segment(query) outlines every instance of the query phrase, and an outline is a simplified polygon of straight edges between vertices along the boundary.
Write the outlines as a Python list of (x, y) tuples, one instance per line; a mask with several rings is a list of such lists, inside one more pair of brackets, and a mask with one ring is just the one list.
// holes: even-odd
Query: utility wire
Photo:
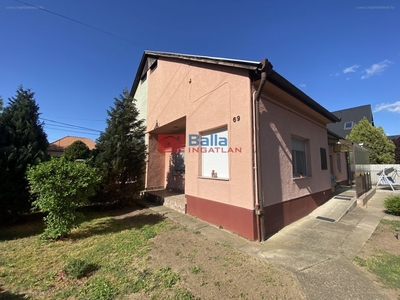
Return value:
[(90, 135), (98, 136), (98, 134), (94, 133), (93, 133), (78, 131), (63, 129), (54, 128), (50, 127), (46, 127), (49, 129), (59, 131), (72, 132), (81, 134)]
[(44, 118), (39, 117), (41, 118), (39, 119), (46, 121), (58, 124), (65, 125), (66, 125), (75, 129), (79, 129), (88, 131), (101, 132), (100, 130), (93, 129), (85, 127), (74, 125), (66, 123), (56, 121)]
[(141, 46), (136, 43), (125, 38), (109, 32), (96, 27), (83, 22), (77, 20), (58, 13), (42, 8), (44, 7), (39, 6), (35, 6), (26, 2), (18, 0), (13, 0), (15, 1), (26, 5), (32, 7), (63, 18), (68, 20), (79, 24), (85, 26), (103, 33), (113, 37), (118, 38), (132, 44), (136, 46), (141, 47)]

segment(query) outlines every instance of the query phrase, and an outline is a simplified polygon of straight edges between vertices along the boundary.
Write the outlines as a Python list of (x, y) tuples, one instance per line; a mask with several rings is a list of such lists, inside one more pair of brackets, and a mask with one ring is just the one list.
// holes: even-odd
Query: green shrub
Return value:
[(70, 161), (74, 161), (78, 159), (88, 159), (90, 155), (90, 150), (86, 144), (80, 140), (78, 140), (74, 142), (64, 150), (63, 156), (66, 160)]
[(82, 205), (87, 198), (95, 193), (95, 186), (100, 182), (101, 178), (96, 169), (89, 167), (85, 164), (80, 162), (71, 162), (61, 158), (53, 158), (53, 159), (28, 169), (27, 174), (30, 187), (30, 192), (37, 195), (37, 199), (31, 204), (42, 212), (46, 212), (47, 216), (44, 219), (46, 227), (44, 232), (43, 237), (49, 239), (56, 239), (65, 236), (70, 233), (72, 229), (78, 225), (78, 215), (76, 208)]
[(98, 270), (98, 266), (94, 264), (89, 263), (84, 260), (78, 259), (70, 259), (72, 260), (68, 261), (66, 265), (64, 266), (63, 271), (67, 276), (68, 277), (72, 279), (80, 279), (80, 278), (88, 276), (95, 271)]
[(386, 209), (388, 213), (395, 215), (400, 215), (400, 196), (390, 196), (385, 199), (383, 204)]

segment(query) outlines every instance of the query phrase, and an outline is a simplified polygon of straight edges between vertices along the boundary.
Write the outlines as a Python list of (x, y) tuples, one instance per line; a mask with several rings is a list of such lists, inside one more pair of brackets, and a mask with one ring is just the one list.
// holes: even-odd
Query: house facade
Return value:
[(145, 187), (147, 191), (166, 189), (181, 192), (184, 196), (184, 212), (231, 231), (251, 240), (263, 240), (287, 225), (306, 215), (331, 197), (330, 156), (326, 124), (340, 120), (301, 91), (276, 72), (268, 61), (256, 62), (158, 52), (144, 52), (131, 90), (147, 128), (146, 141), (148, 152), (145, 176)]

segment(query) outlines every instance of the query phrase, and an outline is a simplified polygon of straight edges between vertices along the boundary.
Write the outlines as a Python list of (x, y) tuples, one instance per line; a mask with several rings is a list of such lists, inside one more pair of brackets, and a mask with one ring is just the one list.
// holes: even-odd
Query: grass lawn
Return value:
[[(1, 229), (0, 238), (0, 288), (12, 295), (27, 295), (35, 299), (66, 298), (73, 296), (79, 299), (111, 299), (118, 295), (141, 289), (141, 269), (145, 266), (147, 254), (151, 247), (149, 240), (165, 229), (165, 223), (160, 216), (155, 214), (135, 215), (121, 219), (92, 213), (86, 216), (88, 220), (81, 224), (80, 228), (73, 231), (69, 239), (52, 242), (39, 241), (39, 235), (43, 229), (42, 221)], [(96, 268), (91, 276), (78, 279), (69, 279), (63, 271), (64, 266), (72, 259), (82, 259)], [(169, 270), (160, 270), (151, 275), (155, 285), (161, 285), (175, 275)], [(0, 297), (7, 298), (2, 291)]]
[(380, 223), (368, 242), (358, 256), (355, 258), (355, 262), (359, 265), (365, 268), (374, 275), (381, 284), (388, 290), (390, 295), (395, 299), (400, 299), (400, 240), (396, 237), (396, 233), (400, 233), (400, 221), (382, 219)]
[[(291, 275), (239, 252), (228, 245), (209, 240), (203, 235), (185, 228), (149, 210), (140, 208), (135, 210), (89, 213), (85, 215), (86, 221), (66, 239), (53, 242), (40, 241), (39, 237), (43, 230), (43, 223), (38, 221), (10, 227), (0, 227), (0, 299), (198, 299), (221, 299), (226, 297), (240, 299), (298, 299), (303, 297), (297, 281)], [(71, 276), (80, 266), (82, 274)]]

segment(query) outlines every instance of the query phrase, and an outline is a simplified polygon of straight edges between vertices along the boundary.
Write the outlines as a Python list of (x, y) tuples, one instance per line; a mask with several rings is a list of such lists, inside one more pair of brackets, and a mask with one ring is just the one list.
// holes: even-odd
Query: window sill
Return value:
[(214, 180), (225, 181), (229, 181), (229, 178), (220, 178), (216, 177), (218, 178), (208, 177), (202, 176), (198, 176), (199, 179), (207, 179)]
[(293, 177), (293, 179), (294, 181), (308, 179), (312, 179), (312, 176), (307, 176), (305, 177)]

